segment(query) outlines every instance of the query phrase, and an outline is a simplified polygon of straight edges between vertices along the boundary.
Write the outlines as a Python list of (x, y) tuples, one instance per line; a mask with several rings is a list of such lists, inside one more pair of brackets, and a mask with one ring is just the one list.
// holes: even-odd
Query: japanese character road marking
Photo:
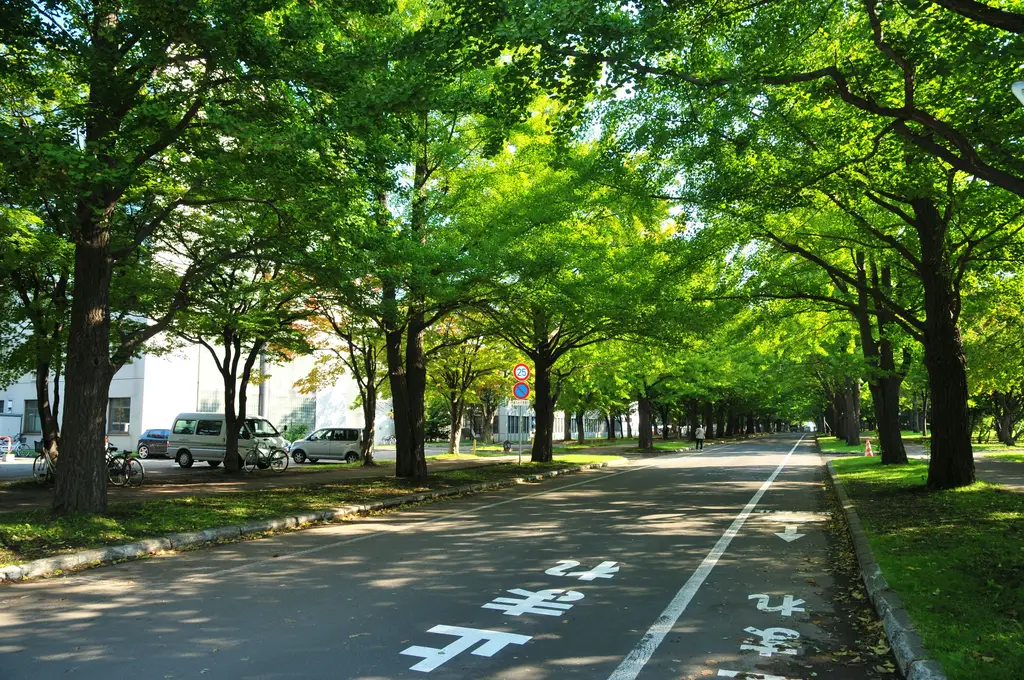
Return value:
[(432, 627), (428, 632), (446, 635), (457, 636), (459, 639), (442, 648), (435, 648), (419, 646), (412, 646), (400, 652), (404, 655), (421, 657), (423, 660), (410, 667), (410, 670), (430, 672), (468, 649), (479, 642), (486, 641), (471, 653), (478, 656), (491, 657), (509, 644), (524, 645), (532, 636), (521, 635), (497, 631), (442, 625)]
[(774, 654), (796, 655), (797, 649), (790, 647), (783, 647), (788, 641), (799, 639), (800, 635), (797, 631), (784, 628), (770, 628), (762, 630), (752, 627), (746, 627), (745, 632), (763, 639), (760, 645), (754, 645), (742, 644), (740, 650), (758, 651), (761, 657), (770, 657)]
[(758, 599), (757, 610), (768, 612), (777, 612), (784, 616), (791, 616), (793, 612), (803, 612), (806, 610), (801, 606), (806, 602), (802, 600), (794, 600), (792, 595), (785, 595), (782, 604), (774, 607), (769, 606), (770, 596), (765, 594), (752, 594), (748, 596), (748, 600), (753, 599)]
[(787, 678), (781, 676), (761, 674), (741, 671), (723, 670), (718, 670), (718, 677), (741, 677), (748, 680), (787, 680)]
[(559, 616), (566, 610), (570, 609), (573, 605), (564, 603), (577, 601), (584, 598), (584, 594), (577, 591), (558, 589), (550, 589), (534, 592), (522, 589), (514, 589), (507, 591), (522, 599), (499, 597), (481, 607), (483, 608), (501, 610), (507, 615), (516, 616), (523, 614), (539, 614), (551, 616)]
[(546, 574), (558, 576), (569, 576), (576, 577), (582, 581), (592, 581), (598, 578), (609, 579), (613, 578), (613, 575), (619, 571), (618, 563), (614, 561), (606, 561), (602, 562), (596, 567), (590, 570), (571, 572), (567, 570), (580, 566), (580, 562), (569, 560), (561, 560), (556, 567), (551, 568), (545, 571)]

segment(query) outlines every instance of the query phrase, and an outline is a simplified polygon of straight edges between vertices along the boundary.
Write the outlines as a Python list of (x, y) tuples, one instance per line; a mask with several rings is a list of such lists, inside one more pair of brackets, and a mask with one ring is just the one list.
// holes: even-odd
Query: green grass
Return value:
[[(822, 452), (837, 454), (844, 453), (848, 454), (853, 453), (863, 454), (865, 449), (865, 440), (870, 439), (875, 456), (879, 455), (879, 445), (876, 431), (861, 431), (861, 444), (852, 446), (846, 444), (844, 439), (828, 436), (818, 435), (817, 440)], [(914, 444), (922, 445), (927, 449), (930, 445), (930, 438), (923, 437), (920, 433), (916, 433), (909, 431), (902, 431), (901, 435), (905, 445)]]
[(913, 461), (907, 466), (881, 466), (879, 458), (853, 458), (833, 462), (855, 504), (875, 554), (891, 587), (900, 594), (929, 651), (939, 660), (950, 680), (1019, 680), (1024, 663), (1024, 495), (1002, 491), (998, 487), (981, 482), (958, 490), (936, 492), (925, 489), (927, 462)]
[(497, 464), (476, 468), (453, 470), (434, 474), (422, 485), (408, 483), (392, 478), (361, 479), (329, 484), (201, 496), (176, 497), (139, 502), (111, 504), (108, 512), (101, 516), (55, 516), (48, 509), (0, 513), (0, 566), (91, 548), (122, 543), (179, 532), (198, 530), (284, 516), (291, 513), (319, 510), (354, 503), (370, 502), (430, 489), (440, 489), (480, 482), (499, 480), (565, 467), (565, 463), (600, 462), (592, 460), (572, 460), (549, 463)]
[(993, 459), (1013, 462), (1024, 463), (1024, 453), (994, 453), (983, 456), (987, 459)]

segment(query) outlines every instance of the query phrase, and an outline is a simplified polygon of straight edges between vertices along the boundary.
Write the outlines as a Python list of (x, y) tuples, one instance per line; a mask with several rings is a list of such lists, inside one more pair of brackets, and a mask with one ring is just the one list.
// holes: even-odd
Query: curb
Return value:
[(898, 594), (891, 590), (873, 554), (868, 539), (851, 500), (834, 469), (831, 460), (826, 466), (839, 498), (854, 545), (863, 580), (870, 599), (883, 622), (885, 632), (901, 673), (907, 680), (948, 680), (938, 662), (930, 658)]
[(58, 575), (68, 570), (109, 565), (115, 563), (135, 560), (158, 553), (214, 543), (218, 541), (238, 539), (250, 535), (299, 527), (303, 525), (325, 523), (342, 518), (450, 496), (462, 495), (515, 486), (522, 483), (539, 481), (586, 470), (627, 465), (629, 460), (616, 461), (570, 466), (537, 474), (398, 496), (372, 503), (346, 506), (229, 526), (175, 534), (125, 544), (86, 550), (66, 555), (35, 560), (27, 563), (0, 568), (0, 584)]

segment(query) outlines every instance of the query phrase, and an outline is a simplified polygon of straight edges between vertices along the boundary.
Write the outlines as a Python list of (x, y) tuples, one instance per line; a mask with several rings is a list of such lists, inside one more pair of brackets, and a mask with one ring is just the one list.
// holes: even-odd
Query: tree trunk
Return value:
[(654, 451), (652, 425), (652, 409), (650, 399), (641, 395), (638, 399), (638, 415), (639, 419), (638, 432), (638, 447), (641, 451), (650, 452)]
[(615, 422), (615, 418), (610, 410), (606, 416), (607, 434), (607, 441), (616, 441)]
[(751, 411), (746, 414), (746, 429), (745, 434), (749, 436), (755, 433), (755, 422), (754, 415)]
[(856, 446), (860, 444), (860, 390), (861, 380), (858, 378), (849, 382), (844, 390), (843, 396), (845, 401), (844, 407), (845, 415), (845, 431), (844, 433), (846, 444), (850, 446)]
[(920, 431), (919, 424), (920, 419), (918, 413), (917, 394), (915, 389), (912, 393), (911, 423), (911, 430), (914, 434)]
[(581, 445), (585, 445), (585, 411), (579, 411), (576, 413), (577, 435), (577, 443)]
[(424, 440), (425, 429), (426, 358), (424, 348), (424, 314), (422, 310), (410, 311), (407, 328), (405, 381), (411, 439), (408, 458), (396, 462), (396, 476), (421, 480), (427, 477)]
[(658, 410), (661, 417), (662, 425), (662, 440), (668, 440), (670, 436), (669, 429), (670, 431), (670, 408), (667, 406), (663, 406)]
[(55, 377), (53, 390), (54, 394), (54, 399), (51, 407), (49, 378), (50, 366), (49, 361), (37, 361), (36, 366), (36, 374), (35, 379), (37, 403), (37, 411), (40, 419), (43, 450), (54, 460), (59, 452), (59, 440), (60, 436), (59, 427), (59, 372)]
[(727, 417), (727, 410), (725, 401), (720, 401), (717, 403), (716, 416), (716, 429), (717, 437), (721, 438), (725, 436), (726, 423)]
[(714, 404), (710, 399), (704, 403), (704, 409), (703, 418), (705, 430), (705, 436), (708, 441), (713, 440), (715, 437), (714, 427), (715, 409)]
[(459, 454), (464, 404), (462, 399), (452, 392), (449, 397), (449, 402), (450, 424), (451, 429), (449, 439), (449, 454)]
[(696, 438), (695, 434), (698, 424), (698, 403), (696, 399), (690, 399), (687, 403), (688, 429), (688, 439), (694, 442)]
[(363, 466), (374, 466), (373, 454), (375, 443), (375, 425), (377, 402), (377, 390), (376, 373), (371, 373), (367, 378), (367, 383), (362, 400), (362, 408), (364, 419), (364, 425), (362, 433), (363, 440), (361, 453)]
[(976, 481), (969, 425), (968, 389), (961, 335), (957, 324), (960, 311), (960, 299), (951, 276), (955, 269), (947, 260), (945, 253), (945, 237), (948, 226), (930, 198), (920, 198), (910, 201), (916, 216), (915, 224), (921, 246), (921, 263), (920, 270), (925, 306), (924, 351), (933, 411), (931, 449), (927, 487), (934, 489), (949, 489), (967, 485)]
[(540, 353), (533, 355), (535, 373), (534, 378), (534, 408), (536, 420), (536, 430), (531, 455), (531, 462), (550, 462), (553, 457), (553, 437), (554, 403), (551, 392), (551, 362), (550, 357)]
[(929, 437), (928, 418), (928, 410), (930, 403), (930, 401), (928, 393), (926, 389), (922, 394), (921, 407), (919, 418), (919, 430), (923, 437)]
[[(411, 424), (407, 385), (402, 348), (404, 329), (385, 330), (385, 347), (388, 370), (389, 383), (392, 396), (392, 411), (395, 428), (396, 450), (396, 476), (412, 476), (415, 470), (413, 448), (413, 430)], [(399, 464), (406, 475), (399, 474)]]
[(496, 403), (488, 401), (482, 405), (483, 417), (482, 436), (484, 443), (494, 443), (494, 418), (498, 407)]
[(572, 441), (572, 413), (569, 411), (563, 411), (563, 425), (564, 429), (563, 436), (563, 441)]
[[(903, 375), (896, 371), (893, 348), (887, 336), (888, 328), (893, 324), (893, 320), (878, 296), (873, 297), (875, 318), (879, 337), (876, 342), (871, 316), (872, 312), (867, 291), (863, 289), (858, 291), (858, 303), (854, 316), (859, 328), (862, 352), (871, 370), (868, 383), (872, 397), (874, 416), (882, 464), (903, 464), (908, 461), (901, 435), (899, 419), (899, 396)], [(881, 291), (887, 294), (891, 293), (891, 274), (888, 266), (882, 267), (880, 278), (878, 266), (872, 261), (870, 265), (873, 290)], [(867, 289), (867, 278), (866, 255), (858, 251), (856, 258), (859, 282)]]
[(110, 323), (109, 304), (111, 273), (109, 254), (109, 229), (93, 223), (95, 207), (83, 200), (78, 207), (83, 234), (75, 250), (74, 290), (72, 299), (66, 372), (62, 446), (53, 499), (53, 509), (57, 514), (102, 513), (107, 509), (107, 480), (104, 445), (109, 388), (113, 373), (110, 358)]

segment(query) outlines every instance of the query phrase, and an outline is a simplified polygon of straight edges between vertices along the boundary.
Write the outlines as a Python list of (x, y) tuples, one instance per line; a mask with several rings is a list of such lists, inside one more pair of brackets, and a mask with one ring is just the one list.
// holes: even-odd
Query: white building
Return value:
[[(133, 450), (143, 432), (150, 429), (170, 429), (176, 415), (183, 412), (223, 412), (223, 382), (209, 351), (200, 345), (161, 354), (145, 354), (117, 372), (111, 383), (107, 408), (107, 434), (112, 444), (122, 449)], [(282, 365), (267, 365), (266, 372), (270, 377), (261, 385), (250, 385), (247, 390), (247, 414), (264, 416), (282, 431), (293, 425), (303, 425), (313, 429), (320, 427), (363, 427), (363, 417), (358, 401), (358, 387), (349, 376), (342, 377), (334, 386), (308, 394), (299, 393), (294, 384), (309, 374), (315, 360), (308, 355)], [(0, 407), (6, 417), (0, 418), (0, 435), (12, 436), (23, 434), (29, 445), (42, 437), (37, 409), (34, 376), (26, 375), (0, 392)], [(501, 407), (494, 418), (494, 441), (529, 442), (536, 420), (533, 410)], [(394, 434), (394, 425), (390, 413), (390, 401), (381, 399), (378, 403), (375, 435), (378, 442)], [(585, 438), (606, 437), (608, 423), (596, 412), (585, 415)], [(479, 434), (482, 430), (481, 416), (466, 414), (463, 435)], [(555, 412), (554, 437), (555, 443), (564, 439), (564, 418), (562, 412)], [(573, 418), (571, 438), (576, 439), (576, 422)], [(637, 420), (632, 415), (632, 431), (636, 432)]]
[[(183, 411), (223, 412), (223, 382), (209, 351), (200, 345), (164, 354), (145, 354), (117, 372), (111, 383), (107, 408), (107, 434), (112, 444), (123, 449), (134, 449), (141, 434), (149, 429), (170, 429), (175, 416)], [(301, 357), (287, 364), (265, 367), (270, 377), (261, 385), (249, 385), (247, 392), (247, 413), (264, 416), (283, 431), (290, 425), (354, 427), (362, 427), (362, 413), (357, 403), (358, 388), (352, 380), (343, 378), (336, 386), (309, 394), (301, 394), (293, 385), (309, 373), (314, 360), (310, 357)], [(29, 445), (42, 437), (38, 414), (34, 378), (30, 373), (0, 392), (0, 406), (7, 417), (0, 419), (0, 435), (12, 436), (23, 433)], [(377, 436), (382, 437), (394, 432), (386, 403), (378, 409)]]

